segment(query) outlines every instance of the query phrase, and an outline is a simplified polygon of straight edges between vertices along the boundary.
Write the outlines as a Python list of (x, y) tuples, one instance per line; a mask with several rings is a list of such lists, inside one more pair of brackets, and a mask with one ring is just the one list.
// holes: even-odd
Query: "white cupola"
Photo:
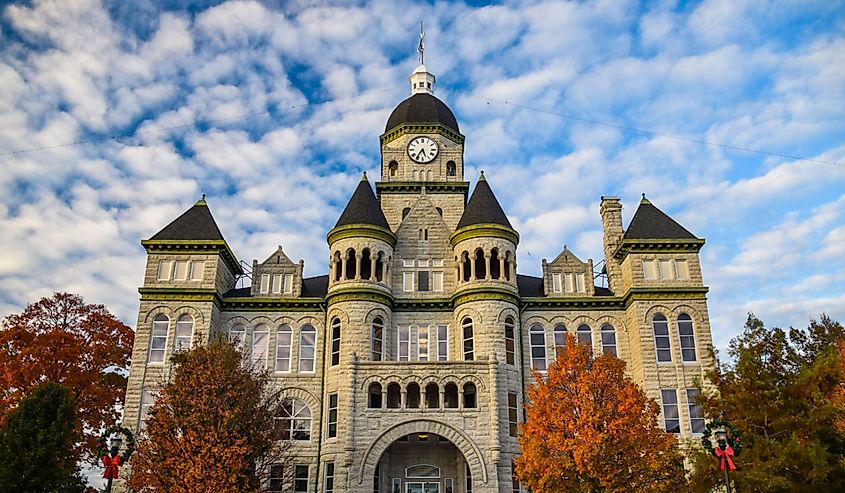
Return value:
[(409, 78), (411, 85), (411, 94), (426, 93), (432, 95), (434, 94), (434, 87), (436, 79), (434, 75), (428, 71), (425, 65), (421, 64), (413, 71)]

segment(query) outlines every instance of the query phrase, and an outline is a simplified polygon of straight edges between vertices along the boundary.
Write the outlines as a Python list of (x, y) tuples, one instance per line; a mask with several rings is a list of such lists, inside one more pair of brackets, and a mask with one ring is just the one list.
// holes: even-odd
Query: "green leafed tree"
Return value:
[[(737, 491), (786, 492), (845, 491), (845, 435), (840, 425), (845, 412), (840, 396), (844, 375), (839, 347), (844, 339), (842, 325), (823, 315), (819, 321), (813, 320), (806, 330), (770, 328), (750, 313), (743, 332), (731, 341), (728, 351), (733, 363), (710, 376), (719, 392), (704, 396), (701, 403), (706, 416), (711, 419), (724, 418), (731, 422), (742, 432), (743, 450), (735, 459), (737, 470), (731, 476)], [(709, 491), (719, 484), (724, 484), (716, 459), (702, 450), (692, 455), (694, 465), (693, 482), (700, 491)]]
[(8, 415), (0, 432), (0, 493), (59, 493), (82, 492), (85, 488), (79, 472), (74, 451), (74, 444), (78, 439), (74, 405), (67, 389), (57, 383), (46, 383), (36, 388), (31, 395), (21, 400), (18, 407)]

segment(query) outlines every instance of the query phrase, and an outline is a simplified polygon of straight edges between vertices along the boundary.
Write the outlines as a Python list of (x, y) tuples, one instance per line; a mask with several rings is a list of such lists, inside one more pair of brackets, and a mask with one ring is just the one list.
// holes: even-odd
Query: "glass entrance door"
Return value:
[(406, 482), (406, 493), (440, 493), (440, 482)]

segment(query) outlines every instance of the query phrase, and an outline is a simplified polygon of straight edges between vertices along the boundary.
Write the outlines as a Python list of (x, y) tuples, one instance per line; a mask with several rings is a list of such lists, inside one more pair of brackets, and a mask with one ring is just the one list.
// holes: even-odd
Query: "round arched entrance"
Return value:
[(402, 423), (385, 430), (372, 443), (365, 452), (358, 479), (359, 484), (373, 484), (373, 491), (384, 493), (462, 493), (468, 491), (468, 485), (481, 485), (487, 483), (487, 472), (480, 451), (468, 435), (446, 423), (427, 419)]

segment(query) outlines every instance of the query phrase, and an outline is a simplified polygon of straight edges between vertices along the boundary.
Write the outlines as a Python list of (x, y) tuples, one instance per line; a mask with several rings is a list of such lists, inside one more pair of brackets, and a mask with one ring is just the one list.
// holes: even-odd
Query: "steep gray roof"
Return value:
[(624, 239), (697, 239), (693, 234), (656, 207), (644, 196), (624, 235)]
[(494, 194), (482, 172), (481, 176), (468, 202), (464, 212), (457, 226), (457, 230), (468, 225), (488, 223), (497, 224), (512, 228), (511, 224)]
[(152, 237), (151, 240), (224, 240), (223, 236), (212, 215), (207, 205), (203, 194), (203, 198), (197, 202), (189, 209), (166, 226)]
[(337, 222), (335, 227), (353, 224), (368, 224), (383, 227), (389, 230), (389, 225), (382, 211), (365, 173), (364, 173), (359, 184)]
[(413, 95), (400, 103), (393, 111), (388, 119), (385, 129), (386, 132), (402, 124), (414, 124), (437, 123), (441, 124), (459, 133), (458, 123), (452, 111), (439, 99), (427, 93), (419, 93)]

